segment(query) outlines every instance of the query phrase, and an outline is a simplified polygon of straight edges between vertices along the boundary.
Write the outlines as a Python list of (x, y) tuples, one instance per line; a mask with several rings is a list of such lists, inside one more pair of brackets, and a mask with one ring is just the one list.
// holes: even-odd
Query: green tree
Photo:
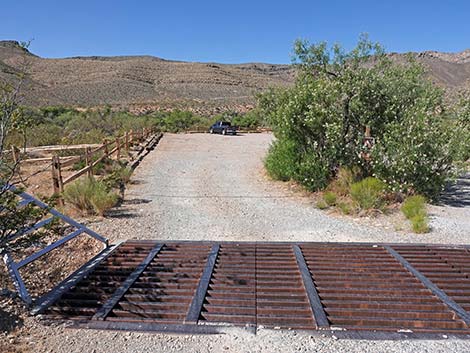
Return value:
[[(433, 198), (452, 171), (454, 135), (452, 125), (443, 103), (443, 92), (426, 80), (424, 69), (409, 56), (404, 64), (397, 64), (389, 58), (380, 44), (372, 42), (363, 34), (354, 49), (348, 53), (338, 45), (330, 47), (324, 42), (313, 45), (301, 40), (295, 41), (293, 62), (297, 69), (296, 83), (292, 88), (269, 91), (258, 101), (269, 119), (279, 144), (291, 146), (289, 153), (294, 149), (296, 157), (290, 160), (292, 165), (287, 168), (290, 177), (312, 190), (324, 188), (341, 166), (350, 167), (359, 166), (363, 176), (376, 176), (398, 191), (409, 192), (418, 191)], [(418, 152), (421, 158), (419, 167), (413, 166), (414, 173), (401, 173), (404, 163), (399, 163), (400, 155)], [(439, 136), (438, 144), (425, 154), (425, 149)], [(409, 141), (428, 141), (428, 144), (415, 143), (412, 150), (408, 149)], [(285, 175), (285, 173), (273, 170), (266, 166), (272, 175)], [(272, 148), (271, 154), (281, 153), (286, 149)], [(366, 141), (366, 130), (371, 132), (373, 140)], [(426, 180), (435, 184), (430, 188), (424, 185)], [(284, 157), (271, 155), (268, 160)], [(413, 163), (417, 160), (408, 158), (407, 163)], [(270, 163), (271, 167), (284, 164)], [(420, 181), (415, 182), (418, 172)]]
[[(10, 240), (20, 231), (29, 227), (40, 219), (43, 215), (45, 211), (36, 209), (32, 205), (28, 205), (22, 208), (17, 208), (17, 204), (18, 200), (17, 193), (10, 190), (10, 185), (18, 181), (18, 167), (20, 160), (14, 161), (6, 152), (7, 141), (11, 133), (15, 131), (19, 132), (26, 138), (24, 133), (29, 123), (31, 122), (30, 117), (24, 110), (21, 105), (22, 97), (21, 93), (26, 80), (28, 63), (25, 58), (19, 67), (13, 82), (0, 82), (0, 255), (6, 247), (11, 245)], [(23, 244), (25, 239), (21, 239), (18, 243)]]

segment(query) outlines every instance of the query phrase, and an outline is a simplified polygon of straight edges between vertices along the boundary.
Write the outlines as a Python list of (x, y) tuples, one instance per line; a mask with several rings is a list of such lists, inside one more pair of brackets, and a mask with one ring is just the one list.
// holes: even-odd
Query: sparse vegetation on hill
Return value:
[(251, 63), (243, 64), (226, 64), (179, 62), (147, 56), (109, 57), (80, 57), (57, 59), (46, 59), (33, 55), (19, 46), (15, 41), (0, 41), (0, 79), (14, 79), (11, 73), (17, 69), (18, 58), (26, 56), (31, 63), (30, 81), (25, 91), (25, 103), (29, 106), (40, 107), (54, 105), (74, 106), (88, 108), (106, 104), (123, 107), (136, 106), (145, 106), (155, 111), (169, 109), (191, 110), (202, 115), (233, 110), (242, 112), (255, 103), (253, 94), (272, 86), (276, 87), (290, 85), (293, 81), (294, 70), (288, 65), (279, 65)]
[(81, 110), (58, 106), (60, 107), (46, 107), (37, 109), (23, 108), (22, 112), (26, 123), (20, 128), (14, 129), (13, 128), (6, 143), (18, 146), (23, 146), (26, 140), (26, 146), (36, 146), (62, 144), (100, 143), (106, 138), (120, 135), (131, 130), (137, 131), (143, 128), (154, 128), (163, 132), (182, 132), (190, 130), (205, 131), (217, 120), (227, 120), (242, 128), (254, 128), (265, 126), (265, 122), (261, 118), (261, 114), (256, 110), (245, 114), (233, 113), (227, 113), (214, 116), (201, 116), (188, 111), (153, 112), (148, 114), (136, 115), (126, 111), (115, 111), (108, 107), (99, 109)]

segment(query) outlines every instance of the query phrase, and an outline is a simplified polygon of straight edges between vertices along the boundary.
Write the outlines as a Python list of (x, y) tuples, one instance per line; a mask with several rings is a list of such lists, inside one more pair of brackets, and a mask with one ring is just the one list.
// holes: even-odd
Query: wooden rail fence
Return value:
[[(157, 133), (152, 129), (143, 128), (137, 131), (133, 130), (127, 131), (124, 135), (111, 139), (104, 139), (101, 144), (64, 145), (32, 147), (21, 150), (12, 145), (11, 152), (12, 160), (20, 166), (26, 164), (32, 164), (50, 162), (51, 168), (52, 184), (54, 194), (58, 194), (64, 191), (64, 186), (85, 174), (91, 177), (95, 166), (105, 159), (110, 158), (117, 160), (125, 159), (131, 161), (137, 158), (155, 138), (159, 139), (162, 133)], [(65, 177), (63, 175), (64, 168), (72, 166), (80, 162), (84, 162), (84, 166), (72, 174)], [(25, 159), (21, 157), (22, 152), (27, 155), (36, 154), (52, 154), (52, 156)], [(77, 155), (69, 156), (60, 156), (59, 154), (66, 151), (79, 151)]]

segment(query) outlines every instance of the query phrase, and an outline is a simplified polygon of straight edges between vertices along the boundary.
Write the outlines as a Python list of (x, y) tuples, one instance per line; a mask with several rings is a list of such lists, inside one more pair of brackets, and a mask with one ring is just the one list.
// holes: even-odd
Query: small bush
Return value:
[(65, 188), (63, 195), (65, 201), (76, 209), (86, 214), (93, 214), (94, 212), (93, 204), (91, 203), (91, 199), (93, 195), (94, 187), (94, 180), (92, 183), (92, 179), (85, 179), (74, 182)]
[[(263, 118), (263, 114), (258, 110), (256, 109), (241, 115), (238, 115), (234, 116), (232, 120), (231, 119), (232, 124), (241, 128), (245, 128), (254, 129), (259, 127), (265, 125), (264, 119)], [(222, 118), (218, 120), (225, 120), (225, 118)]]
[(74, 182), (65, 188), (63, 196), (65, 201), (70, 204), (76, 209), (86, 214), (94, 214), (103, 215), (105, 211), (112, 207), (116, 204), (118, 197), (115, 193), (109, 191), (103, 182), (97, 181), (92, 178), (88, 178)]
[(408, 197), (403, 204), (401, 208), (401, 210), (407, 219), (411, 219), (416, 216), (419, 215), (426, 215), (426, 200), (423, 196), (419, 195), (415, 195), (415, 196)]
[(113, 170), (107, 177), (102, 180), (109, 189), (114, 188), (120, 188), (122, 187), (129, 182), (132, 175), (132, 169), (128, 167), (119, 166)]
[(418, 233), (426, 233), (430, 231), (426, 209), (426, 200), (423, 196), (419, 195), (415, 195), (407, 198), (403, 204), (401, 210), (406, 218), (410, 220), (413, 232)]
[(347, 215), (351, 214), (353, 210), (350, 204), (345, 202), (340, 202), (339, 204), (338, 202), (338, 207), (341, 211), (343, 214)]
[(414, 216), (410, 219), (410, 220), (412, 227), (413, 232), (418, 233), (426, 233), (430, 231), (428, 220), (427, 216), (423, 214), (418, 214)]
[(350, 193), (353, 200), (357, 203), (360, 208), (365, 210), (374, 209), (379, 209), (383, 208), (384, 204), (384, 200), (383, 196), (386, 186), (383, 182), (377, 179), (372, 177), (368, 177), (359, 182), (352, 184)]
[(176, 133), (193, 129), (201, 128), (205, 130), (209, 129), (210, 123), (209, 119), (196, 115), (189, 111), (174, 110), (168, 113), (161, 115), (158, 120), (158, 126), (161, 131)]
[(337, 201), (337, 197), (336, 194), (330, 191), (328, 191), (323, 194), (323, 199), (328, 206), (335, 206)]
[(327, 203), (322, 199), (323, 200), (319, 200), (316, 204), (316, 207), (321, 210), (327, 209), (329, 207)]
[(77, 171), (83, 169), (86, 165), (86, 164), (85, 160), (81, 160), (79, 161), (74, 164), (73, 163), (72, 170)]
[[(93, 168), (93, 174), (98, 175), (102, 175), (106, 170), (106, 166), (112, 161), (108, 158), (106, 158), (96, 164)], [(86, 165), (86, 164), (85, 160), (81, 160), (72, 165), (72, 169), (77, 171), (83, 169)], [(95, 162), (101, 156), (95, 155), (93, 155), (91, 162)]]
[(117, 170), (116, 173), (119, 179), (122, 183), (128, 183), (130, 180), (133, 172), (131, 168), (127, 167), (124, 167)]
[[(118, 199), (118, 195), (112, 192), (107, 191), (104, 186), (101, 186), (96, 188), (91, 200), (92, 205), (94, 210), (98, 215), (103, 216), (106, 211), (113, 207), (116, 203)], [(97, 185), (103, 185), (101, 183)]]
[(278, 180), (287, 181), (291, 179), (295, 173), (295, 161), (297, 158), (297, 154), (294, 148), (294, 144), (289, 141), (285, 141), (281, 142), (277, 139), (271, 146), (268, 154), (265, 160), (265, 166), (268, 173), (273, 179)]
[(352, 184), (360, 180), (360, 172), (359, 168), (351, 168), (341, 167), (338, 171), (336, 178), (330, 184), (328, 188), (329, 189), (339, 195), (344, 196), (349, 195)]

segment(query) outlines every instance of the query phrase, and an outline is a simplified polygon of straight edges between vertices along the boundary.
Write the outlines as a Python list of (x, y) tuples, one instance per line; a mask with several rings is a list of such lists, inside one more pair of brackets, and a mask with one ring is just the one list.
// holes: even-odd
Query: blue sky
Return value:
[(289, 63), (293, 40), (303, 38), (313, 41), (341, 42), (347, 48), (352, 48), (360, 33), (368, 32), (372, 40), (381, 42), (387, 50), (400, 52), (429, 50), (450, 51), (459, 51), (470, 48), (470, 0), (415, 1), (393, 0), (384, 1), (376, 0), (270, 1), (242, 0), (230, 1), (126, 0), (78, 0), (74, 1), (30, 0), (2, 0), (0, 4), (0, 39), (33, 40), (30, 50), (43, 57), (62, 57), (84, 55), (130, 55), (147, 54), (175, 60), (229, 62), (258, 62)]

